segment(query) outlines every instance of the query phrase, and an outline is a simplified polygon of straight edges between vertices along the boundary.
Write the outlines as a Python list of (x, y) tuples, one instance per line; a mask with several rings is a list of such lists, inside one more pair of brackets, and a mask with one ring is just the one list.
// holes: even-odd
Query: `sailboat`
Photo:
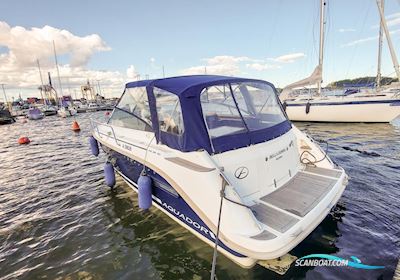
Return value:
[[(321, 85), (322, 79), (324, 42), (325, 12), (326, 0), (320, 0), (320, 32), (319, 55), (319, 63), (313, 72), (310, 77), (291, 84), (285, 87), (280, 96), (283, 105), (290, 120), (295, 121), (328, 122), (345, 122), (386, 123), (391, 121), (400, 116), (400, 82), (393, 83), (388, 87), (380, 87), (380, 55), (379, 53), (378, 72), (377, 82), (379, 86), (371, 90), (366, 90), (344, 91), (338, 95), (322, 94), (322, 89)], [(383, 6), (380, 0), (377, 1), (381, 24), (380, 37), (382, 39), (382, 28), (385, 33), (394, 66), (398, 80), (400, 81), (400, 73), (398, 61), (391, 40), (384, 15)], [(292, 98), (290, 94), (293, 89), (297, 88), (310, 86), (317, 83), (317, 94), (313, 96), (310, 89), (308, 94), (303, 94)]]

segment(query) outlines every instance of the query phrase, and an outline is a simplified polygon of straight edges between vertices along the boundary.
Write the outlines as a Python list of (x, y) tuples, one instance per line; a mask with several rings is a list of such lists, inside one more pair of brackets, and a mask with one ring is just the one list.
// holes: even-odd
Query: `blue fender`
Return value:
[(94, 156), (98, 156), (99, 154), (99, 148), (97, 140), (92, 136), (89, 139), (89, 141), (91, 152)]
[(105, 181), (106, 183), (109, 187), (113, 187), (114, 186), (116, 181), (115, 176), (115, 174), (113, 166), (110, 162), (106, 162), (108, 163), (105, 163), (104, 170)]
[(140, 175), (139, 179), (138, 180), (138, 192), (139, 208), (144, 209), (146, 210), (150, 208), (152, 204), (152, 181), (150, 177), (145, 175)]

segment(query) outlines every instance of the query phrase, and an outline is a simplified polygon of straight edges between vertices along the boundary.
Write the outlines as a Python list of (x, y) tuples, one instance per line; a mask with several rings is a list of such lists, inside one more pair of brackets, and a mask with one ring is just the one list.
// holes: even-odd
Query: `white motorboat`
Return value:
[(88, 106), (86, 103), (78, 103), (77, 106), (77, 112), (79, 113), (83, 113), (87, 112)]
[(99, 110), (100, 108), (98, 104), (94, 102), (89, 102), (87, 106), (87, 107), (86, 111), (89, 112), (94, 112)]
[[(221, 76), (199, 75), (140, 81), (128, 83), (124, 92), (107, 123), (92, 122), (93, 129), (91, 143), (93, 153), (98, 155), (98, 144), (108, 156), (106, 175), (111, 176), (110, 167), (118, 173), (139, 195), (139, 207), (147, 208), (144, 204), (150, 202), (172, 219), (209, 245), (214, 246), (218, 235), (218, 250), (242, 267), (251, 267), (261, 260), (274, 259), (286, 254), (302, 241), (324, 220), (341, 196), (347, 183), (347, 176), (344, 170), (332, 162), (328, 155), (308, 136), (295, 127), (286, 117), (273, 85), (265, 81)], [(148, 183), (146, 191), (144, 182)]]
[(18, 117), (22, 116), (26, 117), (29, 109), (29, 106), (15, 105), (13, 105), (11, 111), (12, 116)]
[[(320, 0), (321, 4), (320, 29), (319, 63), (310, 77), (286, 86), (281, 93), (280, 98), (285, 108), (287, 114), (290, 120), (295, 121), (328, 122), (364, 122), (368, 123), (381, 122), (390, 122), (400, 116), (400, 84), (393, 84), (387, 87), (380, 87), (380, 69), (381, 39), (380, 44), (378, 63), (377, 87), (371, 90), (362, 90), (348, 95), (343, 89), (343, 94), (339, 95), (326, 94), (322, 94), (321, 86), (323, 63), (324, 35), (324, 28), (325, 24), (324, 15), (326, 0)], [(382, 28), (385, 32), (393, 63), (399, 82), (400, 80), (400, 72), (397, 58), (390, 37), (383, 12), (382, 4), (377, 0), (378, 9), (381, 19), (381, 24), (380, 39), (382, 36)], [(312, 85), (317, 83), (318, 87), (317, 94), (305, 96), (301, 95), (293, 98), (290, 95), (292, 89)]]
[(57, 111), (57, 107), (50, 105), (44, 105), (44, 106), (40, 108), (40, 109), (46, 117), (47, 116), (57, 115), (58, 109)]
[(67, 106), (69, 107), (63, 107), (59, 108), (59, 110), (57, 112), (60, 117), (64, 118), (73, 116), (77, 114), (77, 110), (73, 107), (71, 106)]

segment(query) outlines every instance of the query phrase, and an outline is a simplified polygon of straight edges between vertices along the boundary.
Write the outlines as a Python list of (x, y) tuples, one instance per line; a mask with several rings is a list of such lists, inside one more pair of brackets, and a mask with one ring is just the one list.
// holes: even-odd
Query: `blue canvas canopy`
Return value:
[[(200, 98), (203, 89), (217, 85), (247, 83), (262, 83), (270, 86), (274, 91), (275, 97), (277, 96), (275, 87), (270, 83), (260, 80), (241, 78), (212, 75), (193, 75), (151, 80), (144, 80), (135, 82), (127, 83), (125, 88), (146, 87), (151, 115), (153, 130), (155, 132), (157, 141), (162, 143), (172, 148), (185, 152), (195, 151), (203, 149), (210, 153), (219, 153), (248, 146), (249, 145), (264, 142), (275, 138), (285, 133), (290, 130), (291, 125), (287, 118), (282, 122), (273, 126), (259, 130), (220, 136), (212, 139), (212, 144), (204, 118)], [(159, 129), (159, 126), (154, 88), (161, 89), (178, 96), (182, 112), (184, 127), (184, 132), (180, 135), (167, 132)], [(278, 98), (277, 101), (282, 111), (281, 105)]]

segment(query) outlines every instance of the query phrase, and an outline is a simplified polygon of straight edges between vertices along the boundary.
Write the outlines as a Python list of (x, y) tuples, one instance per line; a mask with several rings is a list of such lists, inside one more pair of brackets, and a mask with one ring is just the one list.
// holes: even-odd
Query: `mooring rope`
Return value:
[(215, 274), (217, 255), (218, 251), (217, 251), (219, 240), (220, 225), (222, 213), (223, 200), (226, 199), (226, 200), (243, 207), (250, 208), (250, 206), (241, 203), (228, 198), (225, 195), (225, 191), (227, 183), (224, 178), (222, 181), (222, 187), (220, 193), (220, 197), (221, 197), (219, 210), (217, 228), (216, 237), (214, 247), (212, 264), (211, 275), (210, 279), (213, 280), (215, 279)]
[(220, 203), (218, 219), (217, 229), (213, 255), (212, 266), (210, 279), (213, 280), (215, 279), (215, 272), (217, 256), (217, 251), (219, 240), (220, 225), (221, 219), (222, 210), (223, 202), (225, 195), (225, 191), (226, 183), (224, 179), (222, 183), (222, 188), (220, 192), (220, 198), (221, 196)]
[[(306, 165), (315, 166), (317, 166), (314, 164), (321, 162), (326, 159), (328, 153), (329, 147), (329, 143), (326, 141), (321, 140), (321, 142), (327, 143), (326, 144), (326, 150), (324, 151), (324, 155), (321, 159), (317, 160), (316, 158), (310, 151), (306, 150), (303, 151), (300, 156), (300, 162)], [(311, 156), (312, 156), (313, 159), (311, 160), (308, 158), (302, 156), (307, 155), (307, 154)]]
[(151, 144), (155, 138), (156, 136), (155, 132), (154, 134), (150, 141), (147, 145), (145, 151), (145, 155), (143, 164), (143, 168), (141, 174), (141, 175), (145, 175), (146, 173), (145, 168), (146, 170), (146, 166), (147, 160), (148, 150)]

